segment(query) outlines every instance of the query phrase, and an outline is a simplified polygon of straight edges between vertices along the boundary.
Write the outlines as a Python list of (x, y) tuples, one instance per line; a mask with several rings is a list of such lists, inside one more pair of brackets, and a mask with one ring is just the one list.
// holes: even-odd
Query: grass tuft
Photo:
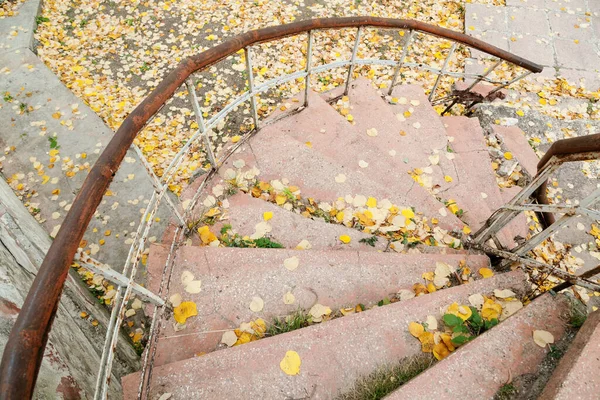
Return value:
[(497, 391), (495, 397), (494, 395), (494, 400), (508, 400), (510, 399), (516, 394), (517, 390), (515, 386), (511, 384), (505, 384)]
[(285, 317), (281, 318), (275, 318), (271, 324), (267, 327), (266, 336), (273, 336), (284, 333), (289, 332), (309, 326), (312, 321), (312, 317), (307, 313), (300, 310), (295, 313)]
[(434, 360), (431, 355), (422, 354), (422, 355), (404, 359), (396, 365), (382, 367), (371, 374), (359, 380), (351, 390), (337, 397), (337, 400), (377, 400), (383, 398), (428, 368), (433, 364)]

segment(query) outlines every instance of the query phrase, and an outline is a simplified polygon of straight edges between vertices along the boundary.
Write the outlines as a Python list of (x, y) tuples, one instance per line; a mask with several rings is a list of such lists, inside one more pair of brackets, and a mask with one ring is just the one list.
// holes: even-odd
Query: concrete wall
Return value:
[[(108, 318), (108, 310), (96, 301), (81, 281), (76, 275), (71, 275), (68, 280), (59, 306), (38, 380), (35, 398), (42, 399), (69, 399), (88, 398), (92, 396)], [(10, 331), (35, 275), (51, 243), (50, 237), (28, 212), (3, 179), (0, 179), (0, 345), (3, 350)], [(125, 340), (120, 340), (114, 365), (110, 399), (121, 397), (120, 377), (139, 368), (139, 358)], [(83, 320), (79, 314), (83, 311), (91, 316)], [(100, 321), (96, 327), (90, 323), (93, 319)]]

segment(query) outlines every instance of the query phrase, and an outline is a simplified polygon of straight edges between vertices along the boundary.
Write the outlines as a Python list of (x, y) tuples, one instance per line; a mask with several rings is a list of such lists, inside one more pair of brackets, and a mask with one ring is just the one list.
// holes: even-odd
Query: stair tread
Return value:
[[(335, 310), (361, 303), (371, 305), (401, 289), (411, 289), (413, 284), (423, 282), (421, 275), (436, 268), (436, 262), (444, 262), (456, 267), (463, 259), (473, 272), (489, 265), (489, 258), (484, 255), (470, 255), (406, 254), (365, 252), (361, 251), (260, 249), (218, 248), (184, 246), (177, 253), (176, 262), (170, 287), (170, 295), (178, 293), (186, 300), (191, 300), (197, 303), (199, 317), (190, 319), (184, 333), (237, 328), (242, 323), (258, 318), (270, 321), (273, 317), (291, 314), (299, 309), (308, 310), (317, 302)], [(186, 345), (174, 347), (173, 343), (182, 343), (171, 321), (162, 333), (163, 337), (175, 336), (174, 342), (160, 344), (155, 365), (192, 357), (197, 353), (214, 351), (220, 342), (222, 333), (200, 336), (187, 336)], [(153, 246), (149, 262), (149, 289), (157, 287), (166, 255), (162, 246)], [(179, 278), (184, 270), (190, 271), (196, 279), (202, 280), (202, 292), (193, 295), (186, 293)], [(255, 295), (264, 301), (264, 309), (258, 313), (251, 312), (249, 305)], [(297, 269), (290, 271), (284, 267), (284, 259), (297, 256), (299, 263)], [(296, 300), (293, 304), (285, 305), (282, 299), (287, 291), (292, 293)]]
[[(356, 380), (374, 371), (377, 367), (421, 353), (421, 345), (408, 333), (409, 322), (423, 320), (429, 315), (437, 315), (441, 307), (445, 307), (454, 301), (466, 302), (469, 295), (476, 293), (488, 293), (497, 288), (509, 288), (522, 295), (528, 288), (524, 274), (520, 271), (514, 271), (430, 294), (336, 319), (327, 322), (198, 357), (169, 364), (154, 367), (150, 393), (151, 398), (158, 397), (163, 393), (171, 393), (174, 398), (252, 398), (279, 399), (283, 397), (299, 398), (311, 392), (314, 398), (331, 398), (341, 391), (349, 389)], [(302, 363), (299, 375), (293, 376), (285, 375), (280, 368), (279, 363), (289, 349), (299, 353)], [(138, 373), (123, 377), (124, 399), (133, 398), (137, 392)], [(381, 255), (376, 253), (366, 253), (370, 256)], [(335, 252), (336, 256), (348, 252)]]
[(596, 399), (600, 391), (600, 381), (597, 374), (600, 369), (600, 312), (596, 311), (588, 315), (586, 320), (550, 378), (539, 399), (548, 399), (565, 400), (572, 399)]
[[(269, 131), (269, 136), (276, 137), (280, 134), (290, 136), (302, 143), (309, 142), (312, 150), (341, 166), (345, 169), (360, 172), (379, 184), (385, 186), (411, 200), (412, 204), (419, 204), (426, 215), (433, 216), (439, 215), (439, 209), (445, 206), (426, 190), (415, 182), (407, 172), (410, 168), (404, 163), (400, 157), (389, 155), (389, 148), (384, 151), (375, 143), (375, 139), (351, 125), (344, 119), (316, 93), (310, 92), (309, 105), (306, 111), (313, 118), (306, 118), (306, 114), (302, 115), (298, 114), (279, 122), (277, 126), (278, 132)], [(360, 162), (366, 163), (361, 167)]]
[(494, 133), (502, 139), (506, 147), (513, 155), (513, 156), (531, 176), (535, 176), (537, 173), (537, 166), (539, 159), (533, 149), (530, 145), (527, 138), (522, 130), (516, 126), (507, 126), (493, 125), (492, 128)]
[[(409, 169), (420, 169), (431, 168), (432, 172), (420, 176), (424, 184), (435, 194), (439, 190), (443, 190), (454, 186), (457, 181), (457, 177), (453, 162), (447, 152), (448, 142), (444, 126), (438, 114), (428, 101), (421, 86), (417, 85), (400, 85), (395, 87), (392, 93), (392, 98), (398, 98), (399, 102), (394, 104), (386, 102), (369, 81), (360, 78), (352, 86), (352, 104), (356, 107), (352, 112), (356, 114), (355, 120), (358, 127), (365, 128), (374, 123), (380, 131), (377, 138), (381, 137), (379, 142), (382, 152), (393, 148), (397, 153), (396, 158), (402, 160)], [(430, 156), (439, 156), (436, 164), (431, 163)], [(406, 104), (401, 104), (400, 99), (406, 99)], [(404, 116), (405, 111), (410, 113), (409, 117)], [(446, 181), (446, 177), (453, 178), (450, 182)], [(429, 177), (431, 182), (427, 183)]]
[[(454, 199), (459, 207), (465, 211), (461, 218), (475, 231), (481, 228), (492, 213), (505, 204), (505, 199), (497, 183), (482, 129), (477, 118), (469, 118), (462, 116), (442, 117), (446, 126), (447, 134), (454, 139), (451, 144), (456, 153), (455, 163), (459, 176), (459, 184), (440, 194), (447, 199)], [(514, 224), (498, 232), (498, 237), (501, 243), (511, 249), (515, 244), (513, 237), (518, 233), (513, 232)]]
[(533, 330), (546, 330), (553, 334), (556, 342), (565, 334), (566, 323), (561, 317), (570, 310), (566, 298), (555, 298), (549, 294), (544, 294), (494, 328), (482, 334), (472, 341), (464, 345), (457, 351), (408, 382), (385, 398), (389, 400), (397, 400), (409, 398), (420, 398), (425, 387), (428, 398), (447, 399), (491, 399), (502, 386), (513, 377), (536, 373), (539, 365), (549, 351), (535, 344), (533, 337)]
[[(387, 245), (387, 241), (380, 239), (372, 246), (360, 242), (361, 239), (367, 239), (373, 236), (339, 224), (332, 224), (320, 219), (310, 219), (294, 212), (288, 211), (272, 203), (241, 193), (228, 198), (229, 206), (225, 211), (225, 219), (221, 223), (230, 224), (234, 230), (242, 236), (251, 236), (255, 231), (255, 226), (264, 221), (263, 216), (264, 212), (271, 212), (274, 216), (268, 221), (273, 230), (268, 235), (276, 242), (280, 243), (287, 248), (294, 249), (303, 240), (307, 240), (311, 245), (311, 249), (317, 250), (324, 249), (358, 249), (362, 251), (385, 250)], [(339, 238), (342, 234), (351, 237), (350, 243), (344, 245)], [(219, 226), (214, 229), (218, 230)]]
[[(221, 176), (227, 173), (228, 169), (233, 168), (233, 163), (240, 159), (244, 161), (247, 166), (256, 166), (260, 171), (260, 179), (268, 181), (287, 179), (291, 184), (300, 188), (304, 197), (310, 197), (318, 201), (334, 201), (339, 198), (343, 198), (348, 195), (354, 196), (361, 195), (375, 198), (379, 201), (386, 198), (399, 207), (415, 207), (417, 212), (423, 213), (425, 217), (430, 218), (434, 217), (439, 219), (439, 226), (447, 230), (460, 229), (465, 225), (451, 213), (445, 211), (444, 207), (437, 200), (431, 196), (415, 200), (397, 192), (392, 188), (377, 183), (361, 171), (352, 170), (324, 157), (306, 145), (282, 133), (276, 123), (263, 129), (250, 143), (240, 147), (240, 151), (232, 156), (220, 171)], [(346, 179), (342, 182), (336, 181), (337, 175), (343, 175)], [(310, 114), (305, 113), (303, 118), (310, 118)]]

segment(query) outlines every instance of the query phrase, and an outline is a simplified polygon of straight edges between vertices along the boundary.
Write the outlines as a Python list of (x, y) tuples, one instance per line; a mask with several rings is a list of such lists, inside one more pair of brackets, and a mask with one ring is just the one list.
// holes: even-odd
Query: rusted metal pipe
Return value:
[[(546, 165), (553, 156), (568, 157), (573, 157), (579, 159), (592, 159), (585, 156), (587, 153), (591, 158), (592, 154), (600, 152), (600, 134), (589, 135), (565, 139), (554, 142), (538, 163), (537, 168), (538, 173), (543, 170)], [(554, 214), (547, 212), (542, 213), (536, 213), (544, 230), (556, 221)], [(547, 194), (547, 180), (537, 190), (535, 196), (539, 204), (549, 204)], [(567, 161), (576, 161), (574, 160), (564, 160)]]
[(26, 298), (7, 342), (0, 367), (0, 396), (4, 399), (19, 400), (31, 398), (49, 334), (66, 277), (76, 251), (87, 227), (102, 198), (133, 141), (139, 132), (192, 73), (212, 65), (224, 58), (248, 46), (299, 34), (318, 29), (354, 28), (368, 26), (389, 29), (398, 29), (419, 31), (461, 43), (512, 63), (533, 72), (542, 72), (542, 66), (462, 33), (416, 21), (370, 17), (345, 17), (307, 20), (285, 25), (274, 26), (244, 33), (200, 54), (187, 58), (168, 74), (154, 90), (125, 119), (87, 176), (43, 262)]

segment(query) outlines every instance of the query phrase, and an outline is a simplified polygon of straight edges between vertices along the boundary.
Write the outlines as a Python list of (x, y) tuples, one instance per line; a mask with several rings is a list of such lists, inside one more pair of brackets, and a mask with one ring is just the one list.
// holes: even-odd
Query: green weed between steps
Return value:
[(283, 244), (273, 241), (269, 237), (264, 237), (257, 239), (245, 239), (237, 233), (233, 235), (229, 232), (231, 228), (231, 225), (224, 225), (220, 231), (221, 235), (220, 241), (227, 247), (250, 248), (284, 248)]
[(494, 398), (494, 400), (505, 400), (512, 399), (512, 395), (513, 397), (517, 392), (517, 390), (515, 386), (511, 384), (505, 384), (498, 390)]
[(296, 313), (283, 318), (275, 318), (272, 323), (268, 325), (266, 333), (267, 336), (273, 336), (289, 332), (309, 326), (312, 322), (312, 317), (307, 313), (299, 310)]
[(431, 355), (420, 355), (418, 356), (404, 359), (400, 362), (394, 365), (390, 365), (379, 368), (371, 374), (360, 379), (354, 384), (353, 388), (337, 397), (337, 400), (377, 400), (383, 398), (431, 366), (435, 361)]

